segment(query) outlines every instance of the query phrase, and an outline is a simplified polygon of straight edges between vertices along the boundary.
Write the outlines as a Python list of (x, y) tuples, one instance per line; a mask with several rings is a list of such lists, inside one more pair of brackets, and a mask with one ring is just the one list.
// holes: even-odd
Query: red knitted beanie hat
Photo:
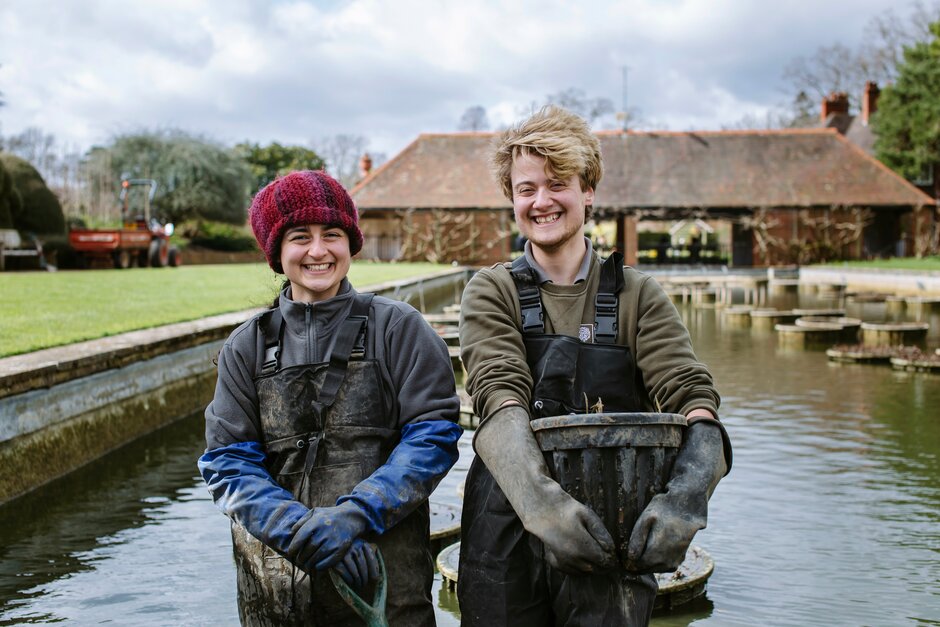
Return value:
[(259, 191), (254, 197), (248, 214), (253, 232), (271, 268), (278, 273), (284, 273), (280, 261), (280, 244), (285, 231), (292, 227), (310, 224), (320, 224), (340, 227), (348, 234), (351, 255), (355, 255), (362, 247), (363, 237), (358, 225), (358, 212), (350, 196), (339, 182), (323, 171), (302, 170), (294, 172), (274, 180)]

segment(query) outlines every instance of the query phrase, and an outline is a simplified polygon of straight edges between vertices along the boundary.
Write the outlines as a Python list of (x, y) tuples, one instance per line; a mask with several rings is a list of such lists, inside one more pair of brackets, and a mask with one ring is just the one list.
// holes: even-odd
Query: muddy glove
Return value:
[(529, 424), (529, 413), (521, 405), (508, 405), (499, 409), (476, 430), (473, 447), (504, 493), (527, 531), (541, 540), (545, 547), (547, 561), (553, 567), (569, 573), (582, 573), (614, 568), (616, 564), (613, 539), (601, 520), (594, 512), (570, 496), (551, 477), (546, 463)]
[(205, 452), (199, 460), (198, 467), (218, 508), (247, 530), (253, 536), (299, 567), (305, 568), (304, 560), (309, 560), (313, 547), (308, 546), (310, 537), (316, 527), (311, 521), (314, 512), (298, 501), (270, 475), (265, 464), (266, 455), (260, 442), (237, 442)]
[(349, 494), (337, 498), (337, 506), (349, 502), (355, 504), (366, 514), (369, 526), (368, 531), (381, 535), (406, 517), (427, 499), (458, 458), (457, 442), (463, 432), (460, 426), (448, 420), (427, 420), (406, 424), (401, 431), (401, 439), (384, 464), (356, 486)]
[(675, 571), (683, 561), (687, 550), (696, 532), (706, 527), (708, 500), (727, 469), (723, 447), (723, 431), (715, 422), (702, 420), (688, 427), (685, 440), (676, 458), (671, 478), (663, 492), (652, 498), (635, 523), (628, 546), (627, 570), (640, 573)]
[(352, 544), (349, 550), (340, 562), (333, 567), (347, 584), (362, 590), (369, 581), (376, 580), (379, 575), (379, 565), (375, 545), (357, 538)]
[(298, 566), (309, 572), (326, 569), (335, 565), (346, 555), (355, 540), (367, 530), (367, 519), (365, 513), (355, 503), (347, 502), (337, 506), (316, 508), (295, 524), (293, 536), (286, 552)]

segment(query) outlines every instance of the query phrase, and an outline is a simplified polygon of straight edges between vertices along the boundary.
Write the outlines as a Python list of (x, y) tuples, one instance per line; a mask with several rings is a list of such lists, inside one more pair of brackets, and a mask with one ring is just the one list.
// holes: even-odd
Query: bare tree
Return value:
[[(365, 153), (370, 141), (364, 136), (344, 133), (321, 138), (320, 140), (311, 142), (311, 147), (325, 160), (327, 171), (348, 188), (356, 184), (360, 178), (359, 169), (359, 160)], [(375, 154), (371, 154), (374, 168), (377, 164)]]
[[(853, 50), (840, 43), (820, 47), (809, 57), (796, 57), (786, 67), (783, 74), (787, 92), (804, 95), (813, 101), (813, 113), (818, 114), (819, 104), (830, 92), (846, 92), (849, 96), (851, 109), (857, 110), (859, 103), (858, 97), (865, 82), (872, 81), (883, 85), (894, 80), (897, 74), (899, 64), (903, 59), (903, 47), (917, 41), (924, 41), (930, 39), (929, 24), (940, 20), (940, 0), (934, 0), (930, 5), (918, 0), (912, 4), (912, 13), (905, 19), (900, 17), (891, 9), (871, 19), (864, 29), (863, 44)], [(818, 115), (805, 117), (798, 101), (792, 102), (793, 120), (818, 119)], [(795, 127), (801, 124), (788, 124)]]
[(914, 254), (918, 259), (929, 255), (936, 256), (940, 247), (940, 207), (923, 206), (916, 209), (913, 215), (913, 234)]
[(859, 248), (855, 255), (861, 257), (861, 240), (864, 228), (873, 222), (874, 214), (870, 208), (848, 207), (849, 208), (835, 207), (821, 211), (801, 210), (799, 214), (800, 224), (817, 235), (811, 239), (805, 238), (791, 241), (791, 247), (798, 251), (798, 263), (820, 262), (827, 261), (841, 257), (844, 248), (855, 243)]
[(755, 242), (762, 257), (766, 260), (770, 251), (783, 248), (783, 240), (773, 235), (773, 231), (780, 225), (780, 221), (765, 207), (759, 207), (754, 209), (753, 213), (743, 215), (735, 221), (743, 227), (743, 230), (752, 232)]
[(720, 126), (722, 130), (740, 130), (763, 129), (774, 129), (781, 128), (788, 125), (780, 113), (773, 111), (768, 111), (764, 116), (748, 113), (743, 116), (737, 121)]
[(120, 183), (115, 175), (112, 163), (112, 152), (104, 147), (93, 147), (82, 159), (80, 165), (79, 176), (81, 187), (77, 211), (70, 212), (93, 224), (105, 224), (118, 220), (120, 216), (120, 209), (117, 198)]
[(569, 110), (581, 116), (592, 125), (604, 116), (614, 113), (615, 109), (613, 103), (609, 98), (601, 97), (588, 97), (584, 90), (577, 88), (568, 88), (552, 94), (548, 95), (546, 99), (546, 104), (554, 104)]
[(458, 124), (458, 130), (463, 131), (484, 131), (489, 130), (490, 126), (486, 110), (483, 106), (477, 105), (467, 108), (462, 115)]
[(898, 67), (903, 60), (903, 48), (919, 41), (927, 41), (933, 38), (928, 26), (933, 22), (940, 20), (940, 1), (928, 5), (918, 0), (912, 4), (911, 14), (905, 19), (901, 18), (891, 9), (873, 18), (866, 26), (860, 53), (872, 80), (887, 82), (896, 79)]
[(82, 196), (84, 186), (80, 173), (81, 156), (77, 148), (60, 145), (54, 135), (48, 134), (36, 127), (30, 127), (18, 134), (0, 140), (0, 148), (27, 161), (36, 168), (51, 191), (56, 194), (66, 215), (78, 213), (84, 200)]
[[(462, 212), (440, 209), (433, 209), (428, 212), (419, 212), (413, 208), (396, 212), (401, 219), (401, 229), (404, 235), (400, 256), (404, 260), (425, 260), (432, 263), (450, 263), (454, 261), (465, 263), (476, 263), (483, 257), (483, 253), (504, 241), (512, 232), (502, 222), (490, 241), (484, 241), (481, 228), (477, 221), (477, 214), (470, 212)], [(480, 216), (480, 220), (494, 220), (493, 216)]]
[(20, 133), (6, 138), (5, 143), (5, 150), (27, 161), (36, 168), (47, 182), (57, 159), (56, 150), (56, 139), (54, 135), (45, 133), (37, 127), (29, 127)]
[(798, 223), (805, 231), (814, 234), (809, 237), (800, 237), (787, 240), (779, 235), (780, 220), (766, 207), (755, 208), (751, 214), (740, 217), (734, 221), (751, 232), (758, 250), (766, 263), (795, 263), (802, 264), (826, 261), (842, 257), (845, 248), (854, 244), (857, 248), (856, 254), (860, 255), (862, 238), (865, 228), (873, 222), (874, 215), (871, 209), (863, 207), (836, 207), (819, 210), (799, 210), (797, 216)]
[(805, 92), (800, 91), (787, 109), (778, 108), (767, 111), (762, 117), (751, 113), (746, 114), (736, 121), (729, 124), (722, 125), (722, 130), (769, 129), (792, 128), (807, 128), (817, 125), (819, 119), (818, 104)]
[(809, 57), (798, 57), (789, 63), (784, 72), (784, 78), (790, 82), (796, 93), (805, 93), (819, 101), (832, 92), (843, 92), (852, 94), (864, 84), (865, 77), (860, 54), (839, 43), (828, 46), (820, 47)]

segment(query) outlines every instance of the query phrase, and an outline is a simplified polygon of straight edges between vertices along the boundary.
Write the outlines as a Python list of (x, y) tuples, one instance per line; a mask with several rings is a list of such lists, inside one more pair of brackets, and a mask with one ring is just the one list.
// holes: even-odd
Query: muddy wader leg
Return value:
[(545, 559), (553, 568), (572, 573), (585, 573), (616, 568), (613, 539), (601, 520), (595, 513), (566, 493), (551, 477), (542, 453), (531, 430), (528, 412), (518, 404), (502, 407), (477, 429), (474, 439), (475, 451), (492, 474), (527, 531), (541, 540), (545, 547)]
[(613, 572), (581, 575), (572, 575), (549, 569), (549, 584), (551, 591), (555, 625), (594, 627), (643, 627), (649, 624), (658, 588), (654, 574), (637, 575), (628, 574), (621, 570)]
[(686, 438), (676, 458), (671, 478), (664, 491), (653, 498), (638, 519), (633, 529), (628, 548), (628, 569), (637, 573), (672, 572), (680, 565), (696, 532), (706, 527), (708, 501), (719, 481), (727, 472), (731, 460), (726, 458), (726, 450), (730, 455), (730, 446), (723, 428), (718, 421), (711, 419), (698, 421), (687, 429)]
[(552, 624), (550, 602), (542, 544), (537, 538), (525, 531), (517, 515), (481, 459), (477, 457), (473, 461), (467, 477), (461, 521), (461, 532), (458, 597), (460, 606), (462, 627), (490, 627), (502, 625), (517, 627), (543, 627)]

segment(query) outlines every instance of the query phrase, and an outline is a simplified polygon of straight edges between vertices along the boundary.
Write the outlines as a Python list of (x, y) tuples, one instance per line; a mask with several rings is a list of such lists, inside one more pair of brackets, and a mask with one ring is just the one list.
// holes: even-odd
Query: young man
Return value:
[[(468, 476), (464, 501), (458, 596), (464, 625), (647, 625), (657, 590), (653, 573), (677, 569), (696, 531), (705, 527), (708, 498), (730, 465), (730, 445), (717, 417), (719, 397), (707, 368), (696, 360), (688, 333), (671, 301), (653, 279), (624, 266), (618, 253), (605, 262), (596, 255), (582, 231), (602, 173), (599, 142), (583, 119), (562, 109), (549, 106), (499, 136), (493, 161), (495, 175), (512, 204), (520, 234), (527, 239), (524, 255), (512, 264), (499, 264), (475, 274), (462, 299), (460, 330), (461, 349), (476, 414), (484, 418), (474, 437), (476, 456)], [(530, 427), (531, 418), (590, 411), (582, 399), (602, 398), (606, 412), (659, 411), (686, 415), (689, 424), (666, 491), (653, 499), (638, 519), (630, 539), (627, 570), (616, 559), (613, 540), (598, 516), (566, 493), (553, 480)]]

